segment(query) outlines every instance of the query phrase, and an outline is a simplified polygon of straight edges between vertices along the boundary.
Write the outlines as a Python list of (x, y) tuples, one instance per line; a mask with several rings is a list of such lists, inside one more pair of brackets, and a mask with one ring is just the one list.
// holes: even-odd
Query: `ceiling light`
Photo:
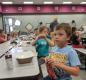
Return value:
[(2, 2), (2, 4), (13, 4), (13, 2)]
[(44, 2), (44, 4), (53, 4), (53, 2), (51, 1), (47, 1), (49, 2)]
[(82, 2), (79, 4), (86, 4), (86, 2)]
[(24, 4), (33, 4), (33, 2), (24, 2)]
[(63, 4), (72, 4), (72, 2), (63, 2)]

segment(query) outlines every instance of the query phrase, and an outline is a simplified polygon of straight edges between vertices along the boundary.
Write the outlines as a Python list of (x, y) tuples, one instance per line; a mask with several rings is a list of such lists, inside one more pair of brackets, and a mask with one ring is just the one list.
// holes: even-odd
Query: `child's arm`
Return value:
[(44, 34), (39, 34), (36, 38), (32, 43), (33, 46), (36, 45), (37, 40), (44, 38), (45, 38)]
[(32, 46), (35, 46), (36, 42), (35, 40), (32, 42)]
[(3, 43), (5, 40), (5, 39), (1, 37), (0, 38), (0, 39)]
[[(75, 50), (71, 48), (69, 48), (70, 50), (67, 56), (68, 56), (68, 62), (69, 62), (69, 65), (66, 65), (62, 63), (58, 63), (56, 61), (51, 59), (51, 60), (49, 60), (49, 63), (53, 63), (52, 65), (53, 65), (60, 68), (62, 68), (64, 70), (67, 71), (69, 74), (77, 76), (79, 73), (80, 70), (78, 65), (82, 65), (80, 64), (80, 60), (79, 60), (78, 56)], [(70, 66), (69, 66), (70, 65)]]
[(61, 68), (66, 71), (70, 74), (76, 76), (80, 75), (79, 74), (80, 69), (79, 68), (78, 66), (72, 67), (65, 65), (62, 63), (57, 63), (59, 64), (54, 64), (55, 66)]
[(38, 41), (38, 37), (36, 37), (36, 39), (32, 42), (32, 46), (35, 46), (36, 44), (37, 39)]
[(41, 34), (37, 36), (39, 37), (37, 38), (45, 38), (45, 39), (48, 43), (49, 45), (53, 47), (55, 44), (54, 43), (54, 39), (52, 38), (51, 40), (47, 38), (45, 34)]
[(7, 41), (7, 35), (3, 35), (6, 36), (4, 38), (0, 37), (1, 41), (3, 42)]
[(47, 42), (48, 42), (51, 47), (55, 46), (54, 35), (56, 33), (52, 32), (50, 33), (51, 39), (48, 39), (46, 36), (45, 38)]
[(51, 39), (51, 40), (46, 37), (45, 38), (49, 45), (53, 47), (55, 45), (54, 40), (55, 39)]
[(60, 68), (66, 71), (70, 74), (76, 76), (78, 76), (80, 70), (78, 66), (72, 67), (66, 65), (62, 63), (58, 63), (54, 60), (56, 59), (48, 59), (47, 61), (49, 65), (50, 63), (52, 67), (55, 67)]

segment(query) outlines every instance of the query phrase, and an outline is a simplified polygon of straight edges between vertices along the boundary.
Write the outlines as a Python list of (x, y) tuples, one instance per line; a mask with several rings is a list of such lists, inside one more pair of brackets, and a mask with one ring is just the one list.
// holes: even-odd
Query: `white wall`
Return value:
[(2, 16), (0, 14), (0, 29), (3, 29), (2, 20)]
[[(86, 22), (86, 15), (84, 14), (62, 14), (60, 15), (15, 15), (9, 16), (7, 17), (11, 17), (21, 20), (22, 24), (21, 23), (20, 29), (21, 31), (25, 31), (26, 30), (25, 27), (29, 22), (31, 24), (35, 27), (37, 27), (39, 22), (41, 22), (42, 20), (43, 24), (44, 24), (52, 22), (55, 17), (59, 18), (58, 19), (59, 24), (60, 23), (65, 22), (71, 23), (72, 20), (75, 20), (76, 21), (76, 25), (78, 28), (82, 25), (84, 25), (85, 27), (86, 23), (85, 20)], [(5, 15), (4, 17), (6, 17)]]

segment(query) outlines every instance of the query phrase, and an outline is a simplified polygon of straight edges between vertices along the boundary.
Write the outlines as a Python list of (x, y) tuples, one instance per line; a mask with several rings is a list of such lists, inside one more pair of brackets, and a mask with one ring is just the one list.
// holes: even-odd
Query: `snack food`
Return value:
[(49, 58), (53, 59), (60, 63), (64, 63), (65, 64), (67, 60), (67, 56), (63, 54), (55, 53), (50, 53), (48, 57), (46, 57), (46, 59)]

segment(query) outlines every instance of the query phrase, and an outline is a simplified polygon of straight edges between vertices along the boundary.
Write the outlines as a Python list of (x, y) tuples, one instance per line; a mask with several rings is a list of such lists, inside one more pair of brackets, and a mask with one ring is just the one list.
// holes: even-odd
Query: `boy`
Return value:
[[(50, 75), (49, 78), (50, 76), (51, 80), (71, 80), (71, 78), (72, 80), (71, 75), (73, 75), (77, 76), (79, 73), (80, 69), (79, 68), (80, 62), (78, 56), (76, 52), (71, 46), (67, 45), (67, 41), (70, 39), (71, 33), (71, 28), (69, 24), (67, 23), (62, 23), (57, 26), (59, 27), (56, 27), (55, 34), (55, 44), (56, 46), (51, 49), (51, 52), (55, 53), (59, 56), (57, 61), (57, 59), (50, 58), (46, 58), (46, 62), (49, 66), (46, 67), (50, 67), (52, 68), (48, 68), (48, 71)], [(54, 76), (51, 76), (50, 71), (51, 69), (51, 73), (52, 72)], [(65, 62), (66, 63), (61, 62), (62, 60), (63, 58)]]

